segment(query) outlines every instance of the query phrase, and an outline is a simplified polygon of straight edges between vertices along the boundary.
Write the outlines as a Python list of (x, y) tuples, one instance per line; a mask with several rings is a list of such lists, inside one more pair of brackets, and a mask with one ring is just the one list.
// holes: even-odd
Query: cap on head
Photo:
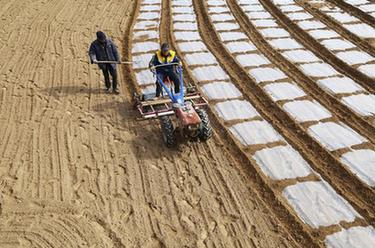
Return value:
[(169, 44), (167, 43), (163, 43), (161, 46), (161, 51), (165, 53), (169, 51)]
[(96, 34), (98, 40), (102, 42), (106, 41), (106, 36), (104, 32), (100, 31), (99, 30)]

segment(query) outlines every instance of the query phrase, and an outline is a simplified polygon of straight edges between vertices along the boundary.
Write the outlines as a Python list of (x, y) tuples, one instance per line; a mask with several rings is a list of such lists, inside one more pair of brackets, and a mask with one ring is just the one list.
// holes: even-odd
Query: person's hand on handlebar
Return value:
[(183, 70), (183, 66), (181, 61), (179, 61), (177, 65), (177, 62), (174, 66), (174, 69), (177, 73), (178, 71), (179, 67), (182, 72)]

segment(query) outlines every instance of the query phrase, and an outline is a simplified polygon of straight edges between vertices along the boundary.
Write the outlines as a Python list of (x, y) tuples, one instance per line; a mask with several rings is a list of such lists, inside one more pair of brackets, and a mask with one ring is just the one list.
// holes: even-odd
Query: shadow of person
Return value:
[(98, 113), (105, 115), (110, 115), (112, 111), (114, 111), (118, 114), (119, 114), (122, 120), (130, 121), (134, 121), (137, 117), (137, 113), (133, 106), (132, 102), (129, 101), (116, 99), (116, 100), (98, 103), (98, 104), (92, 107), (92, 110)]
[[(131, 101), (112, 100), (114, 101), (104, 102), (96, 105), (91, 109), (94, 111), (101, 114), (110, 124), (118, 129), (129, 133), (128, 139), (123, 140), (124, 145), (130, 146), (137, 158), (141, 160), (158, 159), (165, 157), (173, 159), (173, 157), (179, 154), (181, 148), (177, 145), (173, 148), (167, 148), (164, 143), (162, 136), (159, 122), (157, 119), (149, 120), (141, 119), (137, 111)], [(121, 117), (113, 119), (113, 111)]]
[(59, 86), (47, 88), (43, 91), (56, 98), (58, 98), (63, 97), (69, 95), (88, 94), (105, 94), (105, 93), (104, 89), (98, 88), (93, 88), (82, 86), (75, 86), (71, 85), (73, 86)]
[(163, 140), (161, 131), (159, 123), (156, 119), (151, 121), (140, 121), (138, 125), (135, 126), (134, 138), (131, 141), (131, 147), (138, 158), (143, 160), (152, 159), (156, 159), (165, 158), (172, 159), (180, 153), (181, 147), (177, 145), (171, 148), (166, 147)]

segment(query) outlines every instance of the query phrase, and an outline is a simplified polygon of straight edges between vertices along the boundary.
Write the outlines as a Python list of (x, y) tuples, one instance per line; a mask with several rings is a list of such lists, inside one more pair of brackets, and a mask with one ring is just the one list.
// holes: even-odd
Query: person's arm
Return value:
[(93, 42), (90, 46), (89, 52), (90, 62), (93, 63), (97, 63), (97, 59), (96, 54), (94, 43)]
[(181, 67), (182, 65), (182, 63), (179, 57), (176, 55), (173, 60), (172, 63), (178, 63)]
[(111, 41), (111, 43), (113, 54), (114, 57), (117, 62), (120, 62), (120, 57), (119, 55), (117, 46), (112, 42), (114, 41)]
[(174, 63), (180, 63), (181, 62), (178, 56), (176, 54), (173, 62)]
[[(182, 63), (178, 56), (176, 55), (173, 61), (173, 63), (178, 63), (181, 68), (182, 68)], [(176, 71), (177, 71), (178, 66), (176, 65), (174, 66)]]
[(154, 54), (151, 59), (149, 63), (149, 66), (150, 70), (154, 65), (155, 67), (156, 54)]

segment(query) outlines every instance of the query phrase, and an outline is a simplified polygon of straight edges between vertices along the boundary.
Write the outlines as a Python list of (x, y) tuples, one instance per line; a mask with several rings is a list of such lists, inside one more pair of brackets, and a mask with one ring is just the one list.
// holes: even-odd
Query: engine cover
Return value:
[(201, 120), (199, 116), (195, 110), (190, 102), (189, 102), (182, 106), (178, 104), (174, 104), (173, 107), (176, 114), (176, 116), (179, 121), (180, 125), (182, 125), (184, 127), (190, 126), (198, 128), (201, 122)]

